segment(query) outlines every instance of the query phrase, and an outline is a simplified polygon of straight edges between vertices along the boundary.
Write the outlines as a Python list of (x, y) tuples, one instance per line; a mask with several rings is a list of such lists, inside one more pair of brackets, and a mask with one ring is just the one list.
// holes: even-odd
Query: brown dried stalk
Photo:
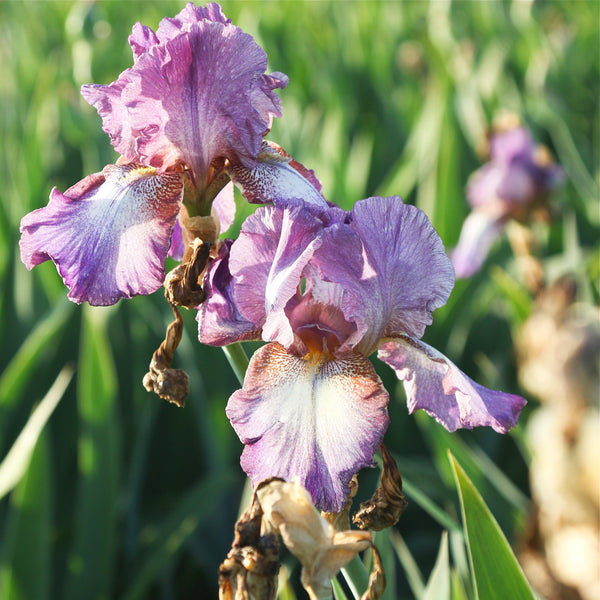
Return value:
[(362, 529), (369, 529), (378, 531), (395, 525), (406, 508), (408, 504), (402, 492), (402, 478), (395, 461), (385, 446), (381, 444), (380, 448), (383, 464), (380, 484), (369, 501), (361, 503), (360, 509), (353, 517), (352, 522)]
[[(243, 514), (235, 525), (235, 534), (231, 549), (224, 562), (220, 565), (218, 579), (220, 600), (275, 600), (277, 591), (277, 578), (280, 566), (279, 555), (279, 545), (277, 536), (271, 533), (261, 535), (263, 512), (255, 492), (250, 506)], [(267, 480), (259, 485), (266, 484), (273, 480)]]
[(153, 392), (163, 399), (182, 407), (185, 405), (185, 400), (189, 392), (189, 377), (182, 369), (170, 369), (174, 353), (182, 337), (183, 321), (177, 307), (171, 304), (172, 309), (175, 315), (175, 320), (168, 325), (165, 338), (159, 347), (154, 353), (149, 368), (149, 372), (144, 376), (143, 383), (145, 389), (149, 392)]
[(189, 377), (182, 369), (170, 369), (175, 351), (181, 340), (183, 329), (183, 321), (177, 307), (195, 308), (205, 300), (205, 293), (202, 287), (202, 279), (209, 257), (211, 244), (196, 237), (186, 251), (186, 260), (168, 273), (164, 284), (166, 297), (175, 315), (175, 320), (169, 324), (165, 337), (159, 348), (155, 351), (151, 360), (148, 373), (144, 376), (143, 383), (145, 389), (156, 394), (161, 398), (183, 408), (189, 391)]

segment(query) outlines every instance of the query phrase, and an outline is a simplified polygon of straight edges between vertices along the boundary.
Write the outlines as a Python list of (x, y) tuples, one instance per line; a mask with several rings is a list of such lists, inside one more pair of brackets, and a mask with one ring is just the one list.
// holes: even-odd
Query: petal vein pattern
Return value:
[(266, 76), (267, 56), (251, 37), (226, 20), (219, 9), (206, 11), (189, 5), (176, 18), (162, 21), (157, 35), (142, 26), (135, 26), (130, 40), (134, 54), (135, 64), (110, 85), (86, 85), (82, 87), (82, 96), (97, 109), (103, 120), (103, 129), (110, 135), (114, 148), (129, 160), (151, 166), (163, 171), (185, 165), (190, 169), (197, 184), (206, 182), (210, 163), (216, 158), (228, 158), (247, 167), (254, 166), (263, 136), (270, 128), (272, 116), (281, 116), (281, 100), (272, 90), (287, 85), (287, 77), (279, 72)]
[(258, 350), (251, 360), (242, 389), (232, 395), (225, 411), (245, 447), (241, 460), (242, 466), (255, 485), (266, 477), (279, 476), (287, 480), (298, 477), (301, 483), (311, 494), (316, 505), (323, 510), (336, 512), (342, 509), (348, 494), (348, 485), (352, 476), (362, 468), (373, 465), (372, 459), (381, 442), (388, 425), (387, 405), (389, 396), (367, 358), (357, 355), (335, 360), (306, 360), (288, 354), (280, 344), (271, 343)]
[(477, 426), (490, 426), (499, 433), (505, 433), (515, 425), (526, 401), (520, 396), (489, 389), (475, 382), (439, 351), (419, 340), (404, 336), (396, 340), (384, 343), (379, 349), (378, 357), (394, 369), (399, 379), (403, 381), (406, 392), (409, 413), (422, 408), (449, 431), (454, 431), (459, 428), (471, 429)]
[(157, 175), (154, 169), (137, 165), (109, 165), (100, 173), (88, 176), (63, 194), (54, 187), (48, 205), (25, 216), (21, 222), (21, 259), (29, 269), (49, 259), (53, 260), (70, 292), (68, 298), (78, 303), (86, 301), (93, 305), (111, 305), (123, 297), (152, 293), (161, 286), (164, 279), (164, 264), (180, 205), (183, 186), (178, 175), (172, 174)]

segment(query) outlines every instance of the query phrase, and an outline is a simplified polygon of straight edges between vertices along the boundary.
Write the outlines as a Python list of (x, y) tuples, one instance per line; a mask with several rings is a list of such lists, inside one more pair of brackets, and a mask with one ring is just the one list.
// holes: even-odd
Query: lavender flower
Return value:
[(350, 213), (335, 207), (321, 208), (295, 199), (262, 208), (246, 220), (239, 238), (222, 246), (206, 277), (207, 300), (198, 312), (200, 341), (218, 346), (239, 340), (260, 339), (269, 342), (253, 355), (242, 388), (230, 397), (226, 412), (245, 447), (240, 463), (255, 485), (266, 477), (298, 478), (320, 509), (336, 513), (344, 506), (351, 477), (363, 467), (371, 466), (388, 425), (387, 405), (389, 397), (367, 356), (374, 352), (394, 369), (406, 388), (409, 412), (422, 408), (449, 430), (487, 425), (502, 433), (514, 425), (525, 402), (521, 397), (486, 389), (470, 379), (442, 354), (419, 340), (432, 320), (431, 312), (445, 303), (454, 284), (454, 271), (441, 241), (423, 212), (397, 198), (373, 198), (358, 202)]
[(472, 175), (467, 188), (467, 196), (473, 210), (466, 219), (461, 232), (458, 244), (451, 254), (457, 278), (470, 277), (481, 268), (493, 243), (500, 235), (506, 222), (511, 218), (522, 220), (536, 207), (544, 201), (549, 193), (562, 179), (563, 171), (535, 148), (529, 131), (521, 126), (494, 134), (490, 141), (490, 161)]
[[(263, 50), (224, 15), (219, 5), (212, 3), (201, 9), (190, 3), (175, 17), (163, 19), (156, 32), (137, 22), (129, 39), (135, 63), (109, 85), (83, 85), (82, 96), (97, 109), (114, 148), (121, 156), (116, 165), (108, 165), (103, 171), (87, 177), (63, 193), (53, 188), (48, 205), (25, 216), (21, 223), (21, 257), (28, 270), (49, 259), (54, 261), (73, 301), (101, 305), (115, 304), (120, 298), (152, 293), (162, 285), (165, 276), (164, 263), (167, 253), (180, 260), (187, 244), (198, 235), (188, 231), (190, 217), (211, 214), (211, 203), (230, 178), (235, 179), (252, 201), (267, 200), (287, 194), (290, 177), (303, 194), (324, 205), (316, 178), (276, 147), (263, 141), (274, 116), (281, 116), (281, 103), (273, 89), (285, 87), (289, 78), (279, 72), (266, 76), (267, 57)], [(214, 201), (222, 231), (231, 223), (234, 207), (230, 186)]]

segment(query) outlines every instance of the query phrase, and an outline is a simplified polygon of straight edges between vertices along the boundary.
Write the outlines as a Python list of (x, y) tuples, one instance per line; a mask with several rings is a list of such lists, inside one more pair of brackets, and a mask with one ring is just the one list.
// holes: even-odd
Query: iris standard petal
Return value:
[(426, 326), (432, 322), (431, 311), (445, 304), (454, 284), (454, 271), (440, 238), (423, 212), (413, 206), (404, 204), (399, 197), (373, 197), (355, 203), (349, 228), (362, 244), (362, 253), (350, 249), (350, 245), (354, 243), (343, 227), (328, 227), (323, 243), (315, 259), (324, 278), (341, 284), (345, 291), (343, 309), (346, 319), (358, 324), (356, 349), (367, 355), (376, 349), (381, 338), (405, 333), (421, 338)]
[(228, 158), (249, 167), (254, 166), (263, 136), (270, 127), (271, 116), (281, 116), (280, 100), (272, 90), (287, 85), (287, 77), (281, 74), (264, 75), (268, 60), (266, 54), (254, 41), (252, 37), (230, 23), (203, 19), (175, 19), (166, 25), (162, 42), (148, 48), (142, 35), (138, 33), (136, 39), (140, 49), (135, 64), (110, 85), (88, 85), (81, 87), (84, 98), (97, 109), (103, 120), (103, 128), (109, 135), (116, 150), (130, 160), (154, 167), (162, 171), (184, 165), (191, 169), (193, 177), (203, 182), (207, 179), (210, 164), (217, 157)]
[(100, 173), (88, 176), (63, 194), (55, 188), (51, 192), (49, 204), (25, 216), (21, 222), (21, 258), (28, 269), (48, 259), (53, 260), (70, 292), (68, 298), (78, 303), (86, 301), (93, 305), (111, 305), (123, 297), (152, 293), (162, 285), (164, 278), (164, 263), (169, 247), (171, 235), (179, 210), (182, 193), (182, 182), (177, 174), (158, 175), (154, 169), (137, 165), (109, 165)]
[(471, 276), (481, 268), (493, 243), (499, 236), (504, 226), (504, 219), (495, 217), (482, 210), (475, 210), (468, 215), (463, 225), (457, 245), (450, 254), (457, 278), (466, 278)]
[(204, 279), (204, 290), (206, 294), (206, 299), (198, 308), (197, 316), (199, 340), (205, 344), (222, 346), (243, 340), (260, 339), (260, 327), (249, 321), (242, 316), (232, 298), (233, 281), (229, 268), (229, 252), (233, 240), (225, 240), (220, 246), (218, 255), (211, 263)]
[(300, 284), (303, 270), (320, 244), (323, 226), (321, 220), (300, 201), (291, 201), (284, 206), (260, 208), (244, 222), (240, 235), (232, 247), (229, 267), (235, 279), (234, 298), (240, 312), (248, 320), (262, 327), (264, 341), (276, 341), (289, 348), (294, 341), (294, 333), (284, 311), (289, 300), (295, 295)]
[(287, 200), (291, 198), (300, 198), (306, 202), (327, 209), (328, 205), (321, 193), (321, 185), (313, 171), (306, 168), (292, 158), (281, 147), (264, 140), (256, 164), (253, 168), (247, 168), (239, 164), (233, 165), (229, 168), (228, 172), (233, 181), (240, 189), (246, 200), (252, 203), (259, 203), (263, 204)]
[(499, 433), (506, 433), (511, 427), (515, 426), (521, 411), (526, 402), (522, 397), (486, 388), (473, 381), (440, 352), (419, 340), (404, 336), (398, 339), (386, 342), (379, 348), (378, 357), (394, 369), (399, 379), (403, 381), (406, 392), (409, 414), (419, 409), (423, 409), (450, 432), (460, 428), (471, 429), (476, 426), (490, 426)]
[(282, 346), (273, 342), (259, 349), (251, 359), (242, 389), (235, 392), (228, 402), (226, 413), (245, 447), (240, 463), (255, 485), (267, 477), (278, 476), (289, 481), (295, 477), (310, 492), (316, 507), (329, 512), (340, 512), (349, 494), (349, 480), (359, 469), (373, 465), (373, 457), (380, 445), (388, 425), (387, 405), (389, 397), (368, 359), (359, 355), (333, 361), (304, 360), (288, 354)]

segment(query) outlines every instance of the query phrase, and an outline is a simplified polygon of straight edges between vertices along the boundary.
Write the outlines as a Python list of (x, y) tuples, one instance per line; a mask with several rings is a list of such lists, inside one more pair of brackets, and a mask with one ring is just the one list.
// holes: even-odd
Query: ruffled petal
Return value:
[(182, 193), (182, 182), (177, 174), (157, 175), (154, 169), (137, 165), (109, 165), (100, 173), (88, 176), (63, 194), (55, 188), (51, 192), (49, 204), (25, 216), (21, 222), (21, 258), (28, 269), (49, 259), (53, 260), (70, 292), (68, 298), (78, 303), (86, 301), (93, 305), (111, 305), (123, 297), (152, 293), (162, 285), (164, 278), (164, 262), (169, 248), (171, 235), (179, 210)]
[(157, 38), (161, 43), (152, 45), (155, 40), (148, 31), (138, 28), (133, 31), (135, 64), (110, 85), (88, 85), (81, 87), (84, 98), (97, 109), (103, 120), (103, 129), (110, 135), (114, 148), (129, 160), (152, 166), (162, 171), (184, 165), (190, 168), (198, 183), (207, 181), (210, 163), (217, 157), (226, 158), (249, 167), (254, 166), (263, 136), (269, 129), (272, 116), (281, 116), (280, 100), (273, 90), (287, 85), (287, 76), (280, 74), (264, 75), (268, 58), (252, 37), (230, 23), (196, 16), (203, 12), (190, 5), (176, 18), (162, 22)]
[(199, 306), (196, 318), (198, 322), (198, 333), (200, 342), (211, 345), (222, 346), (241, 341), (260, 339), (260, 327), (249, 321), (242, 316), (232, 298), (232, 278), (229, 268), (229, 251), (233, 240), (225, 240), (220, 247), (217, 258), (211, 262), (204, 280), (205, 301)]
[(477, 272), (482, 266), (492, 245), (499, 236), (504, 226), (504, 220), (492, 216), (483, 211), (475, 210), (468, 215), (463, 225), (457, 246), (450, 254), (457, 278), (468, 278)]
[(511, 427), (515, 426), (521, 411), (527, 401), (519, 396), (489, 389), (478, 384), (467, 376), (444, 355), (422, 341), (407, 337), (387, 342), (380, 347), (378, 357), (394, 369), (399, 379), (403, 381), (406, 392), (409, 414), (419, 409), (423, 409), (450, 432), (460, 428), (472, 429), (477, 426), (490, 426), (499, 433), (506, 433)]
[(233, 181), (240, 189), (246, 200), (252, 203), (264, 204), (287, 200), (291, 198), (299, 198), (310, 204), (316, 205), (326, 209), (328, 205), (321, 193), (321, 185), (312, 170), (307, 169), (293, 159), (281, 148), (271, 142), (263, 141), (256, 166), (248, 168), (236, 163), (230, 167), (228, 172)]
[(323, 224), (301, 201), (291, 201), (284, 207), (265, 207), (258, 210), (244, 222), (240, 235), (231, 248), (230, 269), (235, 279), (234, 298), (239, 310), (247, 320), (262, 326), (264, 341), (277, 341), (288, 348), (294, 343), (294, 333), (284, 310), (288, 302), (296, 293), (300, 284), (303, 270), (320, 244)]
[(371, 364), (365, 357), (358, 356), (332, 361), (308, 361), (289, 355), (280, 344), (268, 344), (257, 351), (250, 361), (243, 387), (232, 395), (225, 412), (245, 446), (240, 463), (255, 485), (267, 477), (278, 476), (289, 481), (296, 477), (310, 493), (316, 506), (325, 511), (338, 512), (342, 509), (349, 493), (349, 480), (359, 469), (373, 465), (373, 457), (380, 445), (388, 425), (387, 405), (389, 397)]
[[(381, 338), (405, 333), (421, 338), (426, 326), (432, 322), (431, 311), (445, 304), (454, 284), (454, 271), (441, 240), (424, 213), (413, 206), (404, 204), (399, 197), (373, 197), (354, 204), (350, 226), (329, 227), (314, 262), (327, 280), (339, 283), (345, 290), (343, 309), (346, 319), (359, 325), (355, 341), (357, 350), (368, 355), (376, 349)], [(351, 246), (358, 244), (357, 239), (363, 245), (360, 253)], [(347, 229), (356, 236), (355, 242)]]

